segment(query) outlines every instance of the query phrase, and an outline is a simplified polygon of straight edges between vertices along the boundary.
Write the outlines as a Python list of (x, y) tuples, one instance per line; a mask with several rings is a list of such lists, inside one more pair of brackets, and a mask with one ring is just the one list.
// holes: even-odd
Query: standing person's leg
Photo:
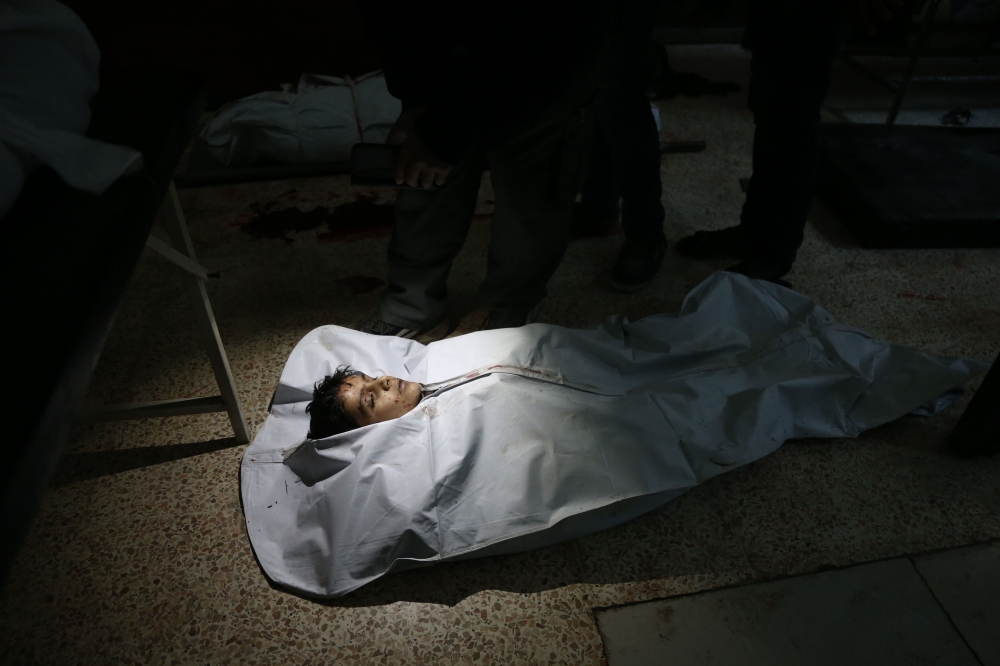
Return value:
[(489, 154), (491, 174), (496, 203), (492, 221), (487, 276), (481, 287), (481, 294), (490, 306), (490, 315), (484, 328), (499, 328), (530, 323), (532, 311), (545, 295), (546, 284), (560, 263), (568, 242), (573, 203), (585, 172), (586, 154), (590, 149), (594, 125), (593, 105), (597, 88), (597, 62), (577, 76), (559, 101), (545, 111), (532, 123)]
[(771, 0), (751, 0), (750, 21), (744, 44), (752, 53), (749, 105), (754, 115), (753, 175), (739, 225), (718, 231), (701, 231), (678, 242), (679, 253), (698, 258), (731, 258), (744, 260), (731, 269), (761, 279), (777, 280), (790, 270), (800, 244), (816, 179), (818, 158), (817, 145), (821, 106), (828, 88), (833, 62), (848, 32), (848, 22), (841, 3), (830, 0), (815, 2), (800, 0), (790, 3)]
[(582, 187), (580, 204), (575, 207), (573, 217), (573, 233), (580, 236), (598, 235), (606, 232), (617, 223), (621, 210), (619, 202), (620, 194), (615, 182), (612, 160), (607, 138), (598, 118), (592, 140), (592, 144), (587, 174)]
[(395, 208), (396, 223), (388, 249), (388, 285), (382, 296), (377, 314), (358, 325), (359, 330), (371, 333), (417, 337), (439, 326), (445, 319), (447, 312), (446, 282), (453, 260), (464, 244), (475, 208), (485, 160), (481, 155), (469, 159), (453, 168), (445, 185), (433, 190), (403, 188), (399, 192)]
[(598, 99), (598, 123), (607, 140), (615, 183), (622, 200), (622, 225), (626, 237), (646, 243), (663, 239), (664, 210), (661, 201), (662, 189), (660, 169), (659, 136), (646, 94), (648, 75), (647, 51), (655, 18), (661, 4), (659, 0), (629, 0), (623, 5), (622, 26), (614, 41)]
[(582, 193), (581, 208), (592, 215), (617, 216), (619, 194), (621, 198), (621, 215), (625, 241), (612, 269), (612, 285), (623, 291), (635, 291), (649, 283), (658, 271), (667, 247), (663, 231), (664, 211), (661, 200), (659, 137), (645, 92), (648, 78), (647, 50), (655, 17), (661, 3), (651, 0), (629, 0), (623, 4), (620, 29), (614, 37), (597, 104), (598, 130), (595, 137), (601, 144), (595, 144), (595, 157), (600, 158), (603, 150), (607, 164), (595, 159)]
[(754, 115), (753, 175), (741, 217), (741, 224), (757, 261), (770, 264), (777, 278), (790, 269), (800, 245), (818, 172), (818, 136), (821, 106), (828, 90), (833, 63), (848, 32), (847, 17), (837, 3), (799, 1), (798, 11), (787, 13), (787, 4), (759, 0), (753, 5), (751, 26), (744, 42), (752, 54), (749, 106)]

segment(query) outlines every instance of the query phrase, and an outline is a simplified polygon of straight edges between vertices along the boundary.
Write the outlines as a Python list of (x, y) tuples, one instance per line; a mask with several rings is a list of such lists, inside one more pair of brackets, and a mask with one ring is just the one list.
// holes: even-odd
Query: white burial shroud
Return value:
[[(895, 419), (989, 368), (987, 364), (962, 358), (934, 357), (871, 337), (861, 330), (841, 324), (809, 298), (788, 289), (728, 273), (716, 273), (690, 292), (677, 315), (656, 315), (634, 322), (615, 316), (593, 329), (577, 330), (543, 324), (470, 334), (425, 345), (399, 338), (373, 336), (334, 326), (317, 327), (295, 347), (282, 373), (272, 410), (244, 457), (240, 480), (248, 533), (263, 570), (274, 582), (316, 597), (340, 596), (393, 570), (445, 560), (523, 550), (558, 542), (619, 524), (660, 505), (712, 477), (768, 455), (791, 437), (847, 437)], [(373, 376), (391, 375), (440, 389), (405, 416), (322, 440), (305, 442), (312, 385), (344, 363)]]

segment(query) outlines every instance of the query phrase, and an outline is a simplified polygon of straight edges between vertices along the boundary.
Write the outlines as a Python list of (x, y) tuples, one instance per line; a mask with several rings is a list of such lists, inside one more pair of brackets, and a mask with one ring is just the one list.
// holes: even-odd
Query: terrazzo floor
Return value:
[[(267, 585), (246, 538), (238, 490), (241, 452), (223, 413), (77, 427), (0, 600), (0, 662), (7, 664), (383, 664), (442, 663), (603, 664), (604, 656), (592, 609), (692, 592), (1000, 538), (1000, 459), (958, 460), (943, 454), (942, 443), (967, 403), (968, 396), (934, 418), (907, 417), (850, 440), (794, 441), (757, 463), (710, 481), (664, 507), (615, 529), (534, 552), (453, 563), (389, 576), (337, 601), (316, 604)], [(250, 426), (259, 429), (286, 356), (301, 336), (319, 324), (350, 325), (374, 308), (384, 272), (388, 228), (356, 220), (384, 220), (392, 202), (390, 191), (350, 189), (344, 176), (180, 190), (199, 260), (222, 275), (207, 285)], [(863, 251), (820, 201), (816, 201), (798, 262), (787, 279), (843, 321), (929, 352), (992, 360), (1000, 347), (1000, 250)], [(89, 391), (88, 405), (209, 395), (216, 389), (178, 273), (167, 261), (147, 252), (130, 286)], [(735, 223), (743, 200), (737, 179), (749, 175), (752, 125), (743, 94), (661, 101), (665, 138), (706, 139), (703, 153), (664, 156), (662, 164), (668, 238)], [(671, 253), (657, 281), (640, 293), (625, 296), (611, 291), (607, 273), (622, 238), (616, 235), (575, 241), (553, 280), (540, 317), (549, 322), (580, 327), (616, 311), (634, 318), (676, 309), (685, 293), (721, 265), (689, 261)], [(474, 288), (483, 275), (492, 194), (486, 182), (469, 239), (451, 274), (452, 314), (458, 333), (472, 328), (485, 315)], [(687, 47), (671, 52), (674, 68), (747, 84), (748, 56), (733, 47)], [(876, 92), (864, 93), (839, 69), (835, 81), (856, 113), (885, 104)]]

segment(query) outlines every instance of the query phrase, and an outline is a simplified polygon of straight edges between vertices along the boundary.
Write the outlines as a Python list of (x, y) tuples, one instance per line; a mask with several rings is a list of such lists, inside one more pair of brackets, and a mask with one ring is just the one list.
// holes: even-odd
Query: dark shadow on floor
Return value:
[(204, 454), (236, 446), (240, 443), (233, 437), (201, 442), (155, 446), (121, 450), (77, 453), (70, 453), (62, 457), (53, 476), (50, 486), (57, 487), (77, 482)]

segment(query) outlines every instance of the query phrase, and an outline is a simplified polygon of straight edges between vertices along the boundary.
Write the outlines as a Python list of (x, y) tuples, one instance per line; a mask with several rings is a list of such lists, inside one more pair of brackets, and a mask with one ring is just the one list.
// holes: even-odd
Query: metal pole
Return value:
[(902, 103), (903, 98), (913, 78), (916, 66), (932, 28), (934, 19), (942, 0), (931, 0), (925, 13), (921, 26), (921, 30), (914, 44), (913, 50), (909, 61), (886, 120), (886, 125), (894, 125)]

